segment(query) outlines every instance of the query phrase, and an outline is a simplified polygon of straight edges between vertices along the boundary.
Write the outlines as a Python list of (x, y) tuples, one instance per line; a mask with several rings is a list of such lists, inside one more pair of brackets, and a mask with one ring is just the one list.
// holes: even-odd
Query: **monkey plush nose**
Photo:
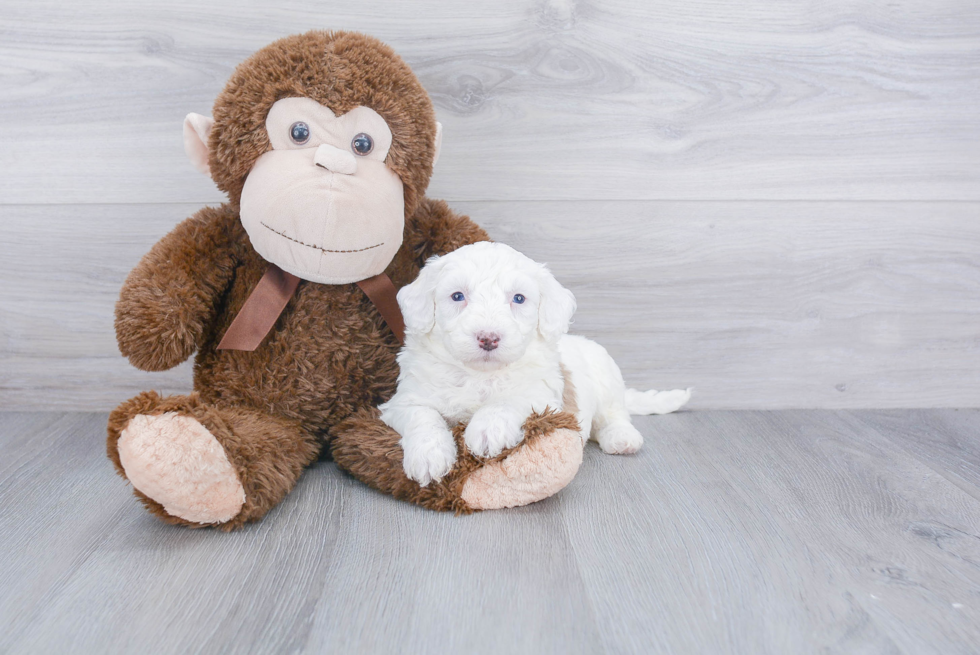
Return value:
[(352, 153), (327, 144), (322, 144), (317, 149), (314, 155), (314, 163), (318, 166), (335, 173), (346, 174), (350, 175), (355, 173), (357, 169), (357, 161)]

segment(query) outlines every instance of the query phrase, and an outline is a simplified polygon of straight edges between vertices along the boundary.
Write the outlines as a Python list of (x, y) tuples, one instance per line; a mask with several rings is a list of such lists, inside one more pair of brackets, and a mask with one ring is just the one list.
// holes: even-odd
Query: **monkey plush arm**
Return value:
[(120, 350), (136, 368), (149, 371), (167, 370), (186, 360), (197, 348), (208, 324), (213, 318), (216, 305), (229, 286), (235, 271), (235, 252), (232, 241), (240, 229), (236, 213), (223, 206), (219, 208), (205, 208), (181, 223), (151, 249), (129, 275), (123, 286), (115, 310), (115, 330)]
[(469, 244), (490, 239), (487, 233), (467, 217), (456, 213), (448, 207), (445, 201), (424, 198), (411, 219), (412, 228), (409, 233), (414, 241), (411, 245), (418, 258), (419, 266), (432, 255), (443, 255)]

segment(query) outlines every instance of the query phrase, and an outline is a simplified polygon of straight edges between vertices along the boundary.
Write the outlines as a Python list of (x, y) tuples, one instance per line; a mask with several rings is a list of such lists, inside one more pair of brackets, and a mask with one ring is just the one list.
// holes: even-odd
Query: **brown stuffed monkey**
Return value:
[(582, 445), (571, 413), (532, 416), (525, 425), (525, 442), (491, 460), (480, 460), (463, 450), (454, 470), (440, 482), (421, 487), (403, 474), (398, 435), (379, 420), (376, 407), (395, 390), (401, 323), (393, 293), (414, 279), (427, 258), (489, 237), (477, 225), (424, 195), (442, 136), (429, 97), (407, 65), (389, 48), (373, 38), (354, 33), (317, 31), (276, 41), (241, 64), (215, 102), (213, 119), (192, 113), (184, 123), (184, 143), (190, 158), (229, 196), (226, 205), (202, 209), (157, 243), (126, 279), (116, 309), (116, 333), (121, 352), (140, 370), (168, 370), (196, 353), (193, 394), (166, 397), (147, 391), (121, 404), (109, 417), (107, 454), (149, 511), (170, 523), (231, 529), (262, 517), (292, 489), (301, 474), (325, 449), (343, 469), (378, 490), (432, 509), (461, 512), (526, 504), (555, 493), (573, 477), (582, 459)]

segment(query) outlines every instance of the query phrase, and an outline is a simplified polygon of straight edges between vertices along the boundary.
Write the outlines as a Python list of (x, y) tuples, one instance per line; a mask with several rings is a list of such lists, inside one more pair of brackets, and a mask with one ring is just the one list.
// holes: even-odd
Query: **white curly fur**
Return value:
[[(583, 337), (565, 335), (576, 307), (573, 294), (558, 283), (548, 269), (504, 244), (485, 242), (465, 246), (443, 257), (430, 259), (415, 281), (398, 292), (398, 302), (406, 321), (406, 344), (397, 357), (401, 368), (396, 395), (381, 406), (382, 420), (400, 434), (406, 475), (424, 486), (447, 475), (458, 456), (449, 426), (468, 420), (464, 438), (467, 448), (480, 456), (493, 456), (522, 441), (522, 425), (530, 413), (562, 408), (563, 365), (575, 384), (583, 440), (593, 437), (606, 453), (636, 453), (644, 439), (630, 422), (629, 413), (666, 413), (681, 408), (690, 397), (690, 390), (630, 392), (629, 401), (620, 370), (602, 346)], [(462, 294), (462, 300), (453, 300), (454, 294)]]

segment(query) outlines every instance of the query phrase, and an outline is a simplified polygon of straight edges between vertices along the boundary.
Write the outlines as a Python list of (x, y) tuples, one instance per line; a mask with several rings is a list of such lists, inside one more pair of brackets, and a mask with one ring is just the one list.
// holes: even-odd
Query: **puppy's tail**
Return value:
[(625, 402), (628, 413), (636, 415), (665, 414), (673, 412), (684, 406), (690, 398), (692, 393), (692, 388), (663, 391), (650, 390), (643, 392), (633, 389), (627, 389), (625, 393)]

